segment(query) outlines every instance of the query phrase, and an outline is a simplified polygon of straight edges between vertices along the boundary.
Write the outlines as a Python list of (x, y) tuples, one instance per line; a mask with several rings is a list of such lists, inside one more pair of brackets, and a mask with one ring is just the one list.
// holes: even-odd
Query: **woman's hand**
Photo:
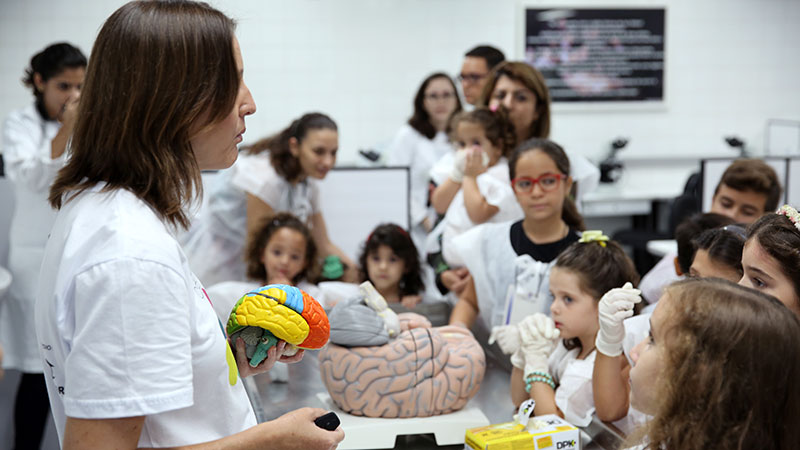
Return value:
[(314, 423), (315, 419), (327, 413), (327, 411), (316, 408), (303, 408), (289, 412), (263, 425), (270, 425), (273, 429), (282, 431), (283, 436), (278, 437), (274, 442), (274, 447), (289, 450), (333, 450), (344, 438), (344, 433), (340, 426), (335, 431), (328, 431), (319, 427)]
[(487, 171), (487, 167), (484, 161), (484, 151), (479, 147), (475, 146), (467, 150), (464, 169), (463, 173), (465, 177), (475, 177)]
[(246, 346), (243, 338), (237, 338), (235, 345), (235, 356), (239, 373), (242, 378), (266, 372), (270, 370), (276, 362), (291, 363), (299, 362), (303, 358), (304, 350), (300, 349), (295, 355), (289, 356), (282, 355), (287, 343), (281, 340), (267, 351), (267, 358), (255, 367), (251, 366), (246, 355)]
[(73, 128), (77, 117), (79, 100), (79, 96), (73, 96), (68, 99), (64, 104), (61, 109), (57, 118), (58, 121), (71, 132)]
[(407, 295), (402, 297), (400, 303), (405, 307), (409, 309), (413, 309), (422, 299), (421, 295)]

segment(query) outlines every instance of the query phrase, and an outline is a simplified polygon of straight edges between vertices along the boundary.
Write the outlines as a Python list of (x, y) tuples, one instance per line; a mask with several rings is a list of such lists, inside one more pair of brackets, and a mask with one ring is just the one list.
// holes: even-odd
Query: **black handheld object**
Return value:
[(331, 431), (335, 430), (340, 424), (340, 421), (337, 415), (333, 412), (328, 412), (328, 413), (315, 419), (314, 422), (318, 427)]

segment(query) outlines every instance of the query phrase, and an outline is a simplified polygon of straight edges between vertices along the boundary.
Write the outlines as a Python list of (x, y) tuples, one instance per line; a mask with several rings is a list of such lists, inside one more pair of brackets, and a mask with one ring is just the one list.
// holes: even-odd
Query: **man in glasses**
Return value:
[(484, 85), (492, 68), (505, 60), (504, 54), (496, 48), (486, 45), (482, 45), (474, 48), (466, 53), (458, 79), (461, 84), (465, 102), (471, 105), (475, 104), (479, 98)]

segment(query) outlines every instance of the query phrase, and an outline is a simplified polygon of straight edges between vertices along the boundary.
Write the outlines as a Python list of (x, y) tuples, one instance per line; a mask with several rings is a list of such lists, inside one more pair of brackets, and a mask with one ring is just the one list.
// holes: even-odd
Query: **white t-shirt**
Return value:
[(145, 203), (126, 190), (100, 192), (100, 185), (65, 202), (58, 214), (45, 252), (37, 297), (35, 324), (51, 406), (59, 438), (63, 440), (66, 417), (98, 419), (146, 416), (138, 445), (142, 447), (164, 447), (194, 444), (218, 439), (254, 426), (257, 422), (241, 381), (235, 374), (235, 364), (222, 327), (202, 286), (190, 269), (184, 255), (169, 229)]
[[(0, 302), (0, 342), (4, 349), (3, 367), (18, 370), (27, 373), (43, 373), (34, 331), (26, 319), (33, 316), (36, 286), (43, 253), (55, 215), (48, 201), (49, 189), (58, 171), (66, 161), (66, 152), (56, 159), (51, 159), (51, 142), (61, 127), (60, 122), (43, 119), (32, 103), (24, 108), (11, 112), (2, 125), (2, 149), (6, 175), (12, 183), (16, 206), (14, 210), (8, 236), (8, 267), (13, 279), (5, 300)], [(3, 214), (10, 215), (9, 205), (3, 205)]]
[(268, 151), (254, 155), (240, 155), (234, 165), (219, 174), (205, 194), (209, 198), (206, 210), (202, 212), (202, 220), (196, 227), (184, 246), (190, 265), (203, 284), (208, 286), (226, 281), (247, 281), (244, 257), (247, 227), (246, 192), (267, 203), (275, 213), (289, 212), (310, 225), (311, 217), (319, 211), (319, 188), (316, 180), (309, 179), (293, 184), (281, 177), (270, 164)]
[(555, 392), (555, 403), (564, 414), (564, 419), (576, 426), (583, 427), (590, 423), (595, 409), (592, 388), (592, 375), (596, 352), (594, 350), (582, 360), (577, 359), (581, 348), (566, 349), (562, 340), (560, 340), (549, 359), (549, 367), (550, 373), (558, 386)]
[[(496, 223), (521, 220), (524, 214), (515, 196), (510, 184), (507, 158), (501, 157), (494, 166), (490, 166), (488, 170), (477, 177), (476, 181), (480, 193), (488, 204), (498, 208), (498, 212), (483, 223)], [(470, 218), (465, 205), (463, 188), (458, 191), (451, 202), (443, 221), (442, 238), (442, 249), (445, 260), (449, 265), (454, 267), (464, 265), (464, 263), (453, 250), (452, 245), (453, 239), (477, 225)]]

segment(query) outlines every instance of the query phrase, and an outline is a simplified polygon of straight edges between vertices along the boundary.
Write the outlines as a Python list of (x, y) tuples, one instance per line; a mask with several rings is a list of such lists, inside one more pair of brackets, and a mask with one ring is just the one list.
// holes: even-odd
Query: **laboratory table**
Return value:
[[(317, 394), (327, 393), (319, 373), (319, 365), (316, 351), (307, 351), (302, 361), (288, 365), (289, 379), (288, 383), (272, 382), (268, 373), (248, 378), (246, 385), (259, 421), (267, 421), (293, 410), (307, 406), (312, 407), (327, 408)], [(514, 412), (509, 393), (509, 373), (490, 361), (478, 394), (467, 405), (478, 407), (492, 424), (510, 421)], [(620, 437), (600, 421), (596, 420), (582, 430), (584, 449), (617, 449), (621, 442)], [(395, 443), (395, 449), (431, 450), (436, 449), (464, 449), (464, 445), (437, 446), (433, 434), (428, 435), (399, 435)]]

